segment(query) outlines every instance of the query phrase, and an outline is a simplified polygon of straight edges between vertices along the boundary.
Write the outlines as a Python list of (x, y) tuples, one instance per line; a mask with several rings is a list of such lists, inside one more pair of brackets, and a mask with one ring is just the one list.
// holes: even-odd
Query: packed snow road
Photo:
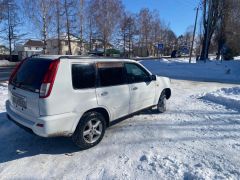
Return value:
[(102, 142), (94, 148), (83, 151), (79, 151), (68, 138), (55, 138), (47, 139), (35, 136), (27, 133), (10, 122), (6, 118), (4, 103), (7, 97), (7, 91), (6, 84), (0, 84), (0, 150), (0, 179), (105, 179), (202, 179), (240, 179), (240, 120), (239, 109), (221, 104), (214, 103), (205, 98), (207, 94), (223, 88), (239, 87), (238, 85), (187, 81), (181, 80), (172, 80), (172, 96), (168, 103), (168, 111), (163, 114), (157, 114), (152, 111), (147, 111), (126, 120), (108, 129)]

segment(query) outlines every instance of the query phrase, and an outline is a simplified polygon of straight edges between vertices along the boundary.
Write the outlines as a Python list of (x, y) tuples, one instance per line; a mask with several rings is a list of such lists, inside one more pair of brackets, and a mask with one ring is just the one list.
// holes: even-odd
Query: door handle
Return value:
[(101, 96), (105, 96), (108, 95), (108, 92), (103, 92), (102, 91)]
[(132, 90), (137, 90), (138, 88), (137, 87), (133, 87)]

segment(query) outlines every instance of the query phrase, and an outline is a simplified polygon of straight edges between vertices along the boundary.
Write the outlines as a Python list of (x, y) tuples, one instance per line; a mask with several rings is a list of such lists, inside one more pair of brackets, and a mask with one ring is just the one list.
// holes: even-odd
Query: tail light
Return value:
[(41, 86), (40, 91), (40, 98), (47, 98), (51, 93), (52, 89), (55, 79), (59, 64), (60, 60), (58, 59), (54, 60), (53, 60), (50, 64), (46, 73), (44, 76)]
[(13, 79), (21, 66), (24, 62), (25, 61), (28, 59), (26, 58), (22, 60), (15, 68), (12, 72), (9, 79), (9, 83), (11, 84)]

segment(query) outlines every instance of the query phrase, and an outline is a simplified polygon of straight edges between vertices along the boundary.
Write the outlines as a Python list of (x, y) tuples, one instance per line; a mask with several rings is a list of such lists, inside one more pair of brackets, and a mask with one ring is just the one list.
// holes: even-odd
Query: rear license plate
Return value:
[(26, 110), (27, 106), (27, 102), (25, 98), (14, 94), (12, 94), (12, 101), (13, 105), (17, 107), (18, 106), (22, 108), (25, 108)]

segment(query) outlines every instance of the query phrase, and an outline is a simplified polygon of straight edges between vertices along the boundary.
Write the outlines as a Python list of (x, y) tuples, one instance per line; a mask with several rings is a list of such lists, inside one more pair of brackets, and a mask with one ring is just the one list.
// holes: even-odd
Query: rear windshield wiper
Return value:
[(37, 89), (35, 89), (30, 86), (22, 84), (21, 87), (24, 89), (28, 90), (32, 92), (36, 92)]

